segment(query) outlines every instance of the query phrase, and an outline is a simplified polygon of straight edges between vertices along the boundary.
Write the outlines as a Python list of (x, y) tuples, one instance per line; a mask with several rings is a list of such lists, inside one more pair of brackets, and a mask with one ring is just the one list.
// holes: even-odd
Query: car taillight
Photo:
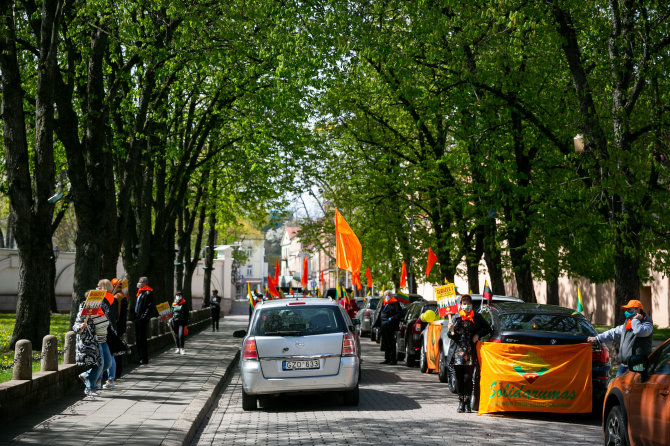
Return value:
[(256, 339), (252, 337), (245, 340), (243, 350), (243, 359), (258, 359), (258, 355), (255, 340)]
[(496, 343), (501, 343), (501, 340), (499, 339), (490, 339), (489, 342)]
[(370, 318), (370, 314), (371, 314), (369, 309), (366, 309), (364, 312), (363, 317), (366, 318)]
[(419, 318), (415, 324), (414, 323), (413, 330), (415, 334), (420, 334), (422, 331), (421, 321)]
[(610, 358), (609, 351), (608, 347), (604, 345), (600, 345), (600, 350), (594, 350), (592, 354), (592, 361), (594, 362), (601, 363), (605, 363), (609, 362)]
[(342, 351), (342, 356), (356, 356), (356, 345), (354, 336), (350, 333), (345, 333), (343, 338)]

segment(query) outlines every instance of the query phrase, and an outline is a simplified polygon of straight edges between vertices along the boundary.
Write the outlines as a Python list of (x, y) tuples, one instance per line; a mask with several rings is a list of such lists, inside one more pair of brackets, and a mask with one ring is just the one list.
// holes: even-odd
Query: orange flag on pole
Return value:
[(353, 231), (336, 208), (335, 215), (336, 254), (337, 267), (349, 271), (353, 274), (360, 273), (362, 258), (362, 247), (357, 237)]
[(323, 271), (321, 271), (320, 276), (320, 280), (322, 288), (325, 289), (325, 283), (324, 278)]
[(365, 274), (367, 278), (367, 287), (370, 288), (373, 286), (373, 282), (370, 269), (369, 267), (366, 268), (366, 272)]
[(406, 287), (407, 285), (406, 276), (407, 278), (407, 272), (405, 262), (403, 260), (402, 264), (402, 267), (400, 281), (400, 287)]
[(362, 286), (360, 278), (360, 273), (354, 273), (356, 274), (352, 274), (352, 281), (353, 285), (355, 285), (357, 290), (363, 289), (362, 288)]
[(426, 275), (427, 279), (433, 266), (436, 262), (438, 260), (431, 247), (429, 247), (427, 265), (426, 271)]
[(279, 273), (280, 273), (279, 261), (277, 258), (276, 263), (274, 278), (275, 286), (279, 285), (278, 284)]
[(268, 275), (268, 288), (271, 296), (274, 297), (278, 297), (279, 295), (278, 291), (277, 290), (278, 284), (278, 280)]
[(303, 288), (306, 288), (308, 283), (308, 257), (304, 257), (303, 262), (303, 271), (302, 275), (301, 284)]

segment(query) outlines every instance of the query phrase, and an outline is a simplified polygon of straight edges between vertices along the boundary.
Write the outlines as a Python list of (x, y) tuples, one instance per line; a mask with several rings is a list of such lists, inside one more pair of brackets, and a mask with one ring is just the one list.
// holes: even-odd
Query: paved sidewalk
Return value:
[(175, 354), (173, 348), (151, 357), (149, 365), (135, 367), (122, 377), (114, 390), (101, 391), (98, 398), (84, 397), (82, 386), (57, 402), (41, 407), (32, 414), (13, 420), (7, 425), (0, 424), (0, 444), (81, 445), (112, 444), (172, 445), (183, 444), (190, 441), (236, 362), (240, 340), (232, 337), (232, 331), (247, 328), (248, 314), (226, 315), (218, 332), (213, 332), (208, 328), (192, 336), (187, 336), (185, 343), (186, 355)]

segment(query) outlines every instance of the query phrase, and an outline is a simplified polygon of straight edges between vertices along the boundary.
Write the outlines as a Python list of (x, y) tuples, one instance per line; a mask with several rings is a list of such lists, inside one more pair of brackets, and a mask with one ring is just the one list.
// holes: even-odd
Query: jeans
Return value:
[(175, 332), (176, 336), (176, 340), (177, 348), (179, 348), (183, 349), (184, 347), (184, 328), (188, 325), (184, 322), (175, 322), (174, 325)]
[(219, 328), (220, 310), (220, 307), (216, 306), (213, 306), (212, 308), (211, 306), (212, 329), (216, 329), (218, 332)]
[(102, 375), (103, 371), (107, 370), (110, 368), (113, 358), (106, 342), (98, 345), (101, 358), (101, 364), (90, 369), (84, 373), (86, 380), (86, 387), (88, 390), (95, 389), (97, 381)]

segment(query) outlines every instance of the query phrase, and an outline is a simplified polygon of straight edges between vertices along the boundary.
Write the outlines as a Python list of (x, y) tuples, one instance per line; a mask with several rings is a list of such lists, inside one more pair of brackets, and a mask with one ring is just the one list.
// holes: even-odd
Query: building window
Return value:
[(247, 257), (251, 259), (252, 253), (253, 252), (251, 247), (248, 247), (247, 250)]
[(251, 265), (247, 265), (247, 272), (246, 276), (248, 277), (252, 277), (253, 275), (253, 266)]

